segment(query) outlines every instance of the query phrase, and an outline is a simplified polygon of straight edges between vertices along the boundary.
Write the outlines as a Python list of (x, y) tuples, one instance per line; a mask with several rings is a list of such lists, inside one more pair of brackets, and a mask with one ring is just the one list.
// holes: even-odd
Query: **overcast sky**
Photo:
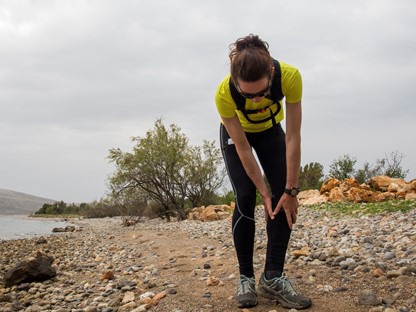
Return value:
[(132, 150), (131, 136), (144, 136), (160, 116), (166, 125), (176, 123), (196, 146), (205, 139), (218, 141), (219, 120), (213, 98), (217, 85), (228, 72), (228, 47), (231, 42), (250, 33), (257, 34), (268, 42), (273, 57), (300, 68), (304, 82), (302, 141), (302, 165), (312, 162), (323, 163), (326, 173), (333, 160), (345, 154), (357, 158), (357, 170), (365, 160), (371, 163), (397, 149), (404, 157), (402, 167), (411, 171), (405, 180), (416, 178), (416, 146), (415, 142), (416, 90), (416, 2), (411, 0), (288, 1), (272, 0), (247, 1), (147, 0), (125, 1), (93, 0), (49, 1), (0, 0), (0, 188), (23, 192), (66, 202), (86, 202), (99, 199), (105, 195), (108, 175), (116, 168), (106, 160), (109, 149), (118, 147), (125, 151)]

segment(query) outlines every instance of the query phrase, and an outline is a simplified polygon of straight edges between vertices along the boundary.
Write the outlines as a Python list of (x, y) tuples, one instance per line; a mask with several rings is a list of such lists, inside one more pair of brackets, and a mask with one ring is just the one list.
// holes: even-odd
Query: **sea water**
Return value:
[(25, 216), (18, 216), (0, 215), (0, 240), (7, 240), (12, 239), (27, 238), (36, 236), (53, 234), (52, 229), (56, 227), (64, 227), (68, 224), (66, 222), (54, 220), (53, 219), (49, 220), (33, 218)]

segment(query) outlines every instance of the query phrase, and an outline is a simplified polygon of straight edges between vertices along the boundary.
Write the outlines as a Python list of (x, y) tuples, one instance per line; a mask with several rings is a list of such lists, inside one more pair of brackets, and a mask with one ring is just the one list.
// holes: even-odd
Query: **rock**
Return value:
[(389, 305), (395, 304), (393, 303), (397, 300), (396, 296), (387, 296), (382, 298), (382, 303)]
[(364, 291), (360, 293), (358, 301), (359, 304), (362, 305), (376, 306), (381, 304), (381, 300), (377, 298), (377, 296), (370, 290), (364, 290)]
[[(392, 199), (409, 199), (416, 198), (416, 180), (413, 180), (407, 183), (404, 179), (398, 179), (385, 176), (378, 176), (373, 178), (369, 181), (369, 185), (364, 183), (360, 185), (354, 178), (347, 178), (342, 181), (332, 178), (323, 184), (320, 190), (320, 195), (326, 197), (328, 202), (339, 202), (348, 201), (358, 203), (365, 202), (375, 202), (384, 201)], [(299, 197), (299, 202), (303, 205), (308, 202), (309, 198), (316, 198), (316, 192), (308, 192)], [(324, 199), (319, 202), (325, 202), (325, 199)]]
[(384, 276), (384, 274), (383, 270), (379, 269), (381, 268), (377, 268), (373, 270), (372, 271), (372, 275), (375, 277), (379, 277)]
[(341, 202), (346, 200), (346, 198), (343, 193), (341, 189), (338, 187), (334, 187), (336, 188), (331, 189), (329, 193), (328, 201), (331, 202)]
[(385, 192), (387, 191), (389, 186), (393, 181), (393, 179), (389, 177), (385, 176), (377, 176), (371, 178), (368, 184), (373, 188), (377, 190)]
[(414, 192), (412, 193), (407, 193), (405, 196), (405, 200), (411, 200), (416, 199), (416, 193)]
[(152, 299), (158, 301), (166, 297), (167, 293), (166, 291), (163, 291), (155, 295)]
[(304, 190), (306, 191), (302, 191), (297, 195), (298, 201), (299, 201), (313, 197), (320, 195), (320, 194), (319, 190)]
[(222, 283), (219, 278), (218, 278), (214, 276), (209, 276), (206, 283), (207, 286), (217, 286), (221, 284), (222, 284)]
[(215, 207), (213, 206), (209, 206), (205, 209), (204, 209), (202, 213), (201, 212), (200, 220), (205, 221), (214, 221), (219, 220), (219, 218), (215, 210)]
[(345, 260), (340, 262), (339, 265), (341, 269), (349, 269), (355, 266), (356, 265), (356, 261), (352, 258), (348, 258)]
[(412, 267), (410, 266), (408, 267), (403, 267), (398, 270), (401, 274), (402, 275), (409, 275), (409, 276), (413, 274), (416, 274), (416, 267)]
[(376, 201), (385, 201), (395, 199), (395, 197), (394, 193), (386, 192), (380, 192), (382, 193), (377, 193), (376, 196)]
[(75, 230), (75, 226), (67, 226), (64, 228), (54, 228), (53, 227), (52, 232), (56, 233), (63, 232), (74, 232)]
[(413, 282), (413, 278), (409, 276), (402, 275), (398, 277), (395, 280), (395, 282), (405, 285), (409, 284)]
[(307, 206), (316, 205), (322, 203), (327, 202), (327, 197), (323, 195), (322, 196), (318, 190), (306, 190), (300, 192), (297, 197), (298, 197), (299, 205), (302, 206)]
[(360, 186), (360, 185), (358, 181), (354, 178), (346, 178), (341, 184), (340, 186), (343, 187), (343, 185), (346, 185), (347, 190), (354, 187), (355, 188), (361, 187)]
[(308, 246), (304, 246), (306, 247), (302, 247), (301, 249), (292, 251), (293, 252), (289, 253), (297, 258), (301, 256), (308, 256), (310, 252)]
[(134, 302), (130, 302), (126, 304), (119, 307), (118, 312), (127, 312), (132, 310), (133, 309), (137, 308), (137, 304)]
[(106, 280), (113, 280), (115, 279), (115, 275), (113, 271), (105, 271), (100, 278), (101, 281)]
[(19, 284), (17, 287), (17, 290), (22, 291), (27, 291), (31, 288), (30, 283), (21, 283), (23, 284)]
[(369, 310), (369, 312), (384, 312), (384, 307), (380, 306), (378, 307), (374, 307)]
[(341, 262), (346, 260), (346, 257), (344, 256), (337, 256), (333, 261), (333, 265), (335, 265), (335, 266), (340, 264)]
[(135, 296), (134, 292), (129, 291), (125, 293), (123, 298), (121, 302), (123, 304), (127, 303), (132, 302), (135, 300)]
[(41, 244), (47, 244), (48, 242), (46, 238), (42, 236), (41, 236), (36, 240), (36, 244), (40, 245)]
[(227, 219), (230, 217), (230, 213), (232, 210), (231, 206), (225, 205), (211, 205), (207, 207), (201, 206), (203, 207), (196, 207), (192, 209), (188, 215), (188, 220), (200, 220), (205, 222), (208, 221), (214, 221)]
[(389, 278), (394, 278), (398, 277), (402, 275), (401, 272), (397, 271), (389, 271), (386, 273), (386, 277)]
[(142, 300), (146, 298), (152, 298), (156, 295), (152, 292), (147, 292), (142, 294), (141, 294), (139, 298), (139, 300)]
[(8, 287), (26, 282), (28, 283), (33, 282), (39, 282), (47, 280), (52, 278), (56, 276), (56, 270), (50, 265), (53, 263), (54, 259), (50, 256), (42, 252), (38, 251), (35, 258), (30, 258), (29, 260), (20, 262), (16, 266), (5, 273), (4, 278), (4, 283), (5, 287)]
[(135, 309), (130, 311), (131, 312), (144, 312), (148, 310), (148, 306), (146, 305), (143, 305), (139, 306), (139, 307)]
[(389, 260), (396, 258), (396, 256), (394, 252), (388, 252), (384, 254), (384, 259)]
[(225, 212), (219, 211), (218, 213), (217, 211), (218, 220), (224, 220), (230, 218), (231, 214), (230, 216), (230, 212)]
[(327, 182), (323, 184), (320, 190), (320, 194), (328, 193), (329, 192), (334, 188), (339, 186), (341, 182), (337, 179), (336, 178), (332, 178), (327, 181)]
[(7, 294), (0, 294), (0, 303), (2, 303), (9, 302), (9, 303), (13, 302), (13, 299), (11, 295)]
[(378, 193), (371, 190), (364, 189), (360, 187), (353, 187), (347, 191), (346, 194), (346, 198), (350, 201), (357, 203), (368, 202), (373, 202), (377, 201), (377, 195)]

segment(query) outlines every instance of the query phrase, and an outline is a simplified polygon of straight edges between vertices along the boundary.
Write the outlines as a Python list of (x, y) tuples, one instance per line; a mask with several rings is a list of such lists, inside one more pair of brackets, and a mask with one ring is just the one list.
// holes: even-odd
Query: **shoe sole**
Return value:
[(239, 308), (248, 308), (252, 307), (257, 306), (258, 302), (257, 298), (255, 302), (248, 302), (240, 303), (242, 302), (237, 302)]
[(310, 307), (311, 307), (311, 305), (305, 306), (304, 307), (297, 305), (291, 303), (285, 300), (277, 295), (270, 293), (266, 290), (260, 285), (259, 286), (257, 292), (260, 295), (265, 298), (279, 302), (284, 308), (293, 309), (298, 309), (298, 310), (302, 309), (306, 309)]

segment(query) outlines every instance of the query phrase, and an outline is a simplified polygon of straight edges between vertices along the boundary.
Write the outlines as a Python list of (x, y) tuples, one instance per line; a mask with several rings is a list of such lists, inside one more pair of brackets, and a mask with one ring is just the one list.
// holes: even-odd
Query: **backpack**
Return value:
[[(280, 102), (284, 96), (282, 91), (281, 82), (281, 69), (280, 64), (277, 60), (273, 59), (273, 63), (275, 71), (272, 83), (270, 95), (266, 96), (266, 98), (271, 99), (273, 103), (261, 109), (246, 110), (245, 107), (246, 102), (246, 98), (240, 94), (233, 83), (232, 79), (229, 80), (229, 86), (231, 95), (237, 107), (237, 110), (241, 111), (242, 113), (248, 121), (254, 124), (257, 124), (272, 120), (274, 126), (275, 122), (275, 116), (280, 112), (281, 108)], [(255, 114), (261, 112), (263, 112), (269, 108), (270, 114), (271, 115), (261, 120), (251, 120), (248, 114)], [(277, 109), (274, 114), (270, 106), (275, 104), (277, 105)]]

